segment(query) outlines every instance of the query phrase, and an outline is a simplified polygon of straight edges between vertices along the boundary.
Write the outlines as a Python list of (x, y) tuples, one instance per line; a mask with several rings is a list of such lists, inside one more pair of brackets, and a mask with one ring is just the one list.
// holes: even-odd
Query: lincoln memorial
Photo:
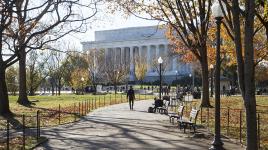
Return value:
[(192, 72), (192, 68), (190, 64), (186, 64), (180, 61), (180, 56), (174, 53), (169, 42), (165, 36), (165, 29), (159, 28), (155, 26), (148, 26), (146, 27), (134, 27), (126, 28), (111, 30), (95, 31), (95, 41), (82, 42), (83, 47), (83, 51), (89, 51), (93, 49), (103, 49), (105, 52), (105, 59), (109, 59), (114, 58), (115, 62), (127, 62), (130, 66), (129, 81), (135, 81), (135, 77), (134, 70), (135, 66), (134, 59), (137, 58), (144, 58), (148, 66), (147, 74), (144, 80), (146, 82), (152, 82), (159, 79), (158, 74), (155, 67), (157, 65), (153, 65), (153, 61), (157, 60), (158, 57), (162, 57), (166, 65), (165, 71), (163, 77), (165, 82), (170, 83), (177, 78), (184, 76), (188, 76)]

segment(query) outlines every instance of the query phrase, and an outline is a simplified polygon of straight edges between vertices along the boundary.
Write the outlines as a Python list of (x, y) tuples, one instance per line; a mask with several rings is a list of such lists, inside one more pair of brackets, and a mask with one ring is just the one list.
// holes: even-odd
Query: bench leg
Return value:
[(184, 133), (185, 133), (187, 125), (188, 124), (185, 124), (183, 125), (184, 129)]

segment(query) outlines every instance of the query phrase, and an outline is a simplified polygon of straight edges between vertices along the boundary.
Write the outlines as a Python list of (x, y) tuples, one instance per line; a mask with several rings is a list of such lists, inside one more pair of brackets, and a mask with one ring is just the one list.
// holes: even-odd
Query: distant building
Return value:
[(83, 51), (86, 51), (94, 49), (103, 49), (105, 52), (105, 60), (111, 59), (117, 62), (122, 62), (129, 63), (130, 69), (129, 81), (135, 81), (135, 76), (134, 72), (135, 66), (134, 59), (142, 57), (146, 59), (148, 66), (148, 71), (144, 81), (147, 82), (151, 82), (155, 81), (159, 79), (156, 69), (151, 63), (156, 60), (160, 55), (166, 63), (166, 67), (164, 75), (164, 82), (170, 83), (177, 78), (184, 76), (188, 76), (192, 72), (191, 65), (179, 61), (179, 56), (173, 53), (170, 45), (165, 35), (165, 29), (161, 29), (154, 26), (148, 26), (146, 27), (134, 27), (111, 30), (95, 31), (95, 41), (82, 42), (83, 47)]

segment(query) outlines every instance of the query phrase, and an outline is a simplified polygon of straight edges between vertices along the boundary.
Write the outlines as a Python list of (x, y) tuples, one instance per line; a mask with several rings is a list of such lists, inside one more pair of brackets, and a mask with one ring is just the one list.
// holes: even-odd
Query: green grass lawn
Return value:
[[(127, 102), (126, 94), (116, 94), (96, 95), (88, 94), (82, 95), (64, 94), (60, 96), (28, 96), (29, 100), (33, 103), (30, 107), (26, 107), (18, 104), (17, 101), (18, 96), (10, 96), (10, 109), (14, 115), (10, 118), (10, 128), (12, 129), (21, 130), (23, 124), (22, 115), (25, 115), (25, 122), (24, 126), (27, 128), (35, 128), (37, 125), (37, 121), (36, 116), (39, 109), (40, 123), (41, 127), (45, 127), (54, 126), (61, 124), (72, 123), (70, 122), (78, 121), (81, 117), (85, 115), (91, 111), (100, 107), (121, 103)], [(22, 139), (19, 135), (19, 137), (15, 137), (10, 140), (10, 144), (12, 145), (11, 149), (20, 149), (22, 144)], [(31, 137), (36, 135), (30, 135), (26, 137), (26, 147), (27, 149), (31, 147), (36, 143), (36, 140)], [(136, 94), (136, 100), (152, 99), (155, 96), (151, 95), (142, 95)], [(6, 129), (6, 121), (4, 118), (0, 118), (0, 129)], [(0, 150), (5, 148), (6, 144), (4, 139), (3, 141), (0, 141)]]
[[(33, 104), (31, 107), (27, 107), (17, 104), (17, 96), (10, 96), (10, 109), (16, 116), (12, 117), (20, 123), (22, 123), (21, 115), (24, 114), (26, 115), (26, 126), (31, 127), (36, 126), (36, 119), (35, 119), (37, 110), (40, 110), (41, 122), (41, 126), (53, 126), (73, 122), (78, 120), (82, 116), (97, 108), (120, 103), (127, 102), (126, 95), (124, 94), (120, 94), (94, 95), (90, 94), (82, 95), (70, 95), (64, 94), (60, 96), (29, 96), (29, 100), (33, 102)], [(245, 144), (246, 129), (244, 107), (243, 101), (241, 96), (231, 96), (229, 97), (221, 97), (221, 122), (222, 134), (233, 138), (240, 139), (240, 112), (242, 113), (241, 118), (242, 122), (241, 123), (241, 142)], [(256, 96), (257, 104), (257, 109), (259, 113), (260, 119), (260, 135), (261, 145), (263, 149), (268, 148), (268, 96)], [(203, 108), (201, 113), (199, 113), (197, 123), (207, 127), (212, 131), (214, 130), (214, 108), (206, 109), (208, 108)], [(189, 114), (191, 107), (195, 107), (198, 108), (200, 104), (200, 100), (190, 103), (184, 104), (187, 106), (186, 110), (185, 115)], [(152, 95), (136, 95), (137, 100), (149, 99), (153, 99), (155, 97)], [(6, 123), (0, 120), (0, 128), (4, 128)], [(212, 97), (210, 101), (212, 106), (214, 106), (214, 99)], [(229, 121), (229, 125), (227, 125), (228, 119)], [(60, 111), (58, 110), (60, 105)]]

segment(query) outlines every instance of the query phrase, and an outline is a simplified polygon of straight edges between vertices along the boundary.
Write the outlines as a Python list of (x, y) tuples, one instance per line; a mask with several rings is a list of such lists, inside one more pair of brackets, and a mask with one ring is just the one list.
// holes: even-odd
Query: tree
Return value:
[(117, 0), (116, 3), (129, 13), (138, 16), (145, 13), (151, 17), (145, 19), (149, 19), (158, 20), (168, 25), (169, 32), (167, 32), (167, 36), (171, 42), (176, 48), (177, 51), (180, 51), (182, 46), (188, 49), (196, 58), (200, 62), (202, 71), (202, 80), (203, 94), (202, 99), (201, 106), (206, 107), (210, 107), (209, 96), (208, 68), (207, 49), (207, 35), (209, 27), (210, 14), (211, 4), (211, 0), (194, 0), (184, 1), (162, 0), (147, 1), (141, 0), (136, 1), (128, 0)]
[(80, 88), (82, 90), (82, 94), (85, 87), (84, 86), (89, 82), (89, 78), (87, 69), (83, 69), (77, 68), (79, 69), (75, 69), (71, 74), (71, 86), (76, 90), (76, 94), (80, 93), (78, 92)]
[(6, 69), (10, 66), (14, 64), (18, 59), (17, 60), (17, 55), (15, 52), (14, 55), (9, 55), (9, 51), (4, 51), (4, 49), (8, 48), (8, 45), (4, 43), (8, 41), (7, 40), (5, 36), (8, 31), (7, 32), (7, 28), (11, 25), (13, 17), (13, 9), (15, 1), (16, 0), (3, 0), (2, 2), (1, 0), (0, 11), (0, 98), (0, 115), (7, 115), (11, 114), (10, 108), (9, 107), (9, 103), (7, 87), (6, 80)]
[(96, 85), (103, 80), (104, 76), (103, 72), (102, 71), (105, 66), (104, 64), (105, 62), (105, 56), (104, 49), (96, 50), (98, 49), (90, 49), (92, 50), (88, 50), (86, 55), (85, 55), (88, 65), (89, 78), (92, 83), (94, 87), (94, 91), (96, 92)]
[[(56, 40), (72, 32), (82, 32), (86, 30), (82, 28), (84, 26), (88, 19), (92, 18), (96, 13), (96, 2), (91, 0), (88, 4), (84, 4), (78, 0), (66, 0), (56, 1), (50, 0), (46, 1), (26, 0), (21, 0), (19, 1), (15, 1), (15, 18), (12, 25), (9, 29), (9, 37), (12, 38), (14, 44), (11, 45), (15, 50), (19, 57), (19, 66), (20, 82), (18, 103), (25, 105), (31, 104), (30, 103), (27, 96), (26, 87), (26, 56), (27, 52), (35, 49), (39, 49), (43, 47), (46, 43)], [(89, 13), (83, 13), (82, 8), (89, 9), (92, 11)], [(54, 36), (48, 36), (48, 34), (52, 35)]]
[[(45, 68), (47, 63), (48, 63), (48, 57), (50, 56), (44, 56), (44, 54), (40, 53), (37, 51), (32, 51), (29, 53), (29, 57), (27, 61), (26, 72), (26, 84), (27, 90), (30, 96), (33, 96), (41, 84), (45, 79), (48, 75), (48, 74)], [(42, 57), (40, 56), (41, 54), (42, 56)]]
[(135, 60), (135, 75), (138, 81), (140, 81), (141, 86), (142, 88), (142, 83), (147, 73), (148, 66), (146, 58), (142, 57)]
[(265, 63), (262, 63), (258, 64), (255, 68), (255, 76), (256, 82), (257, 82), (259, 86), (264, 86), (265, 81), (268, 81), (268, 71), (267, 64)]
[(17, 82), (18, 76), (18, 69), (12, 66), (8, 68), (6, 72), (6, 79), (8, 92), (9, 92), (13, 95), (15, 96), (17, 91), (18, 91), (18, 80)]
[(129, 66), (123, 63), (116, 63), (113, 61), (108, 59), (106, 62), (105, 67), (104, 67), (102, 72), (103, 72), (107, 82), (113, 84), (115, 91), (115, 95), (117, 92), (117, 86), (118, 84), (126, 81), (129, 74)]
[[(255, 78), (254, 74), (255, 70), (254, 53), (254, 20), (256, 4), (256, 1), (248, 0), (242, 1), (234, 0), (230, 2), (227, 0), (218, 1), (222, 4), (222, 2), (226, 5), (226, 9), (224, 12), (225, 16), (224, 17), (224, 26), (228, 31), (230, 37), (234, 40), (235, 46), (238, 75), (239, 86), (243, 97), (246, 114), (247, 134), (247, 149), (251, 150), (252, 149), (258, 149), (257, 140), (256, 104), (255, 89)], [(245, 10), (240, 9), (240, 1), (244, 6)], [(241, 25), (243, 25), (244, 33), (241, 29)]]
[(58, 48), (54, 48), (50, 47), (49, 52), (49, 56), (48, 63), (49, 61), (48, 67), (51, 84), (52, 90), (52, 95), (54, 95), (54, 84), (56, 87), (56, 94), (60, 95), (61, 93), (61, 89), (64, 84), (63, 81), (63, 77), (66, 72), (68, 72), (65, 70), (66, 65), (63, 64), (64, 56), (64, 48), (58, 45)]
[(72, 72), (74, 72), (77, 68), (85, 70), (84, 69), (88, 70), (88, 65), (89, 65), (86, 59), (86, 58), (83, 53), (74, 52), (74, 51), (72, 52), (67, 52), (67, 54), (65, 58), (63, 59), (62, 64), (62, 69), (63, 79), (65, 83), (63, 84), (70, 86), (72, 85), (71, 76)]

